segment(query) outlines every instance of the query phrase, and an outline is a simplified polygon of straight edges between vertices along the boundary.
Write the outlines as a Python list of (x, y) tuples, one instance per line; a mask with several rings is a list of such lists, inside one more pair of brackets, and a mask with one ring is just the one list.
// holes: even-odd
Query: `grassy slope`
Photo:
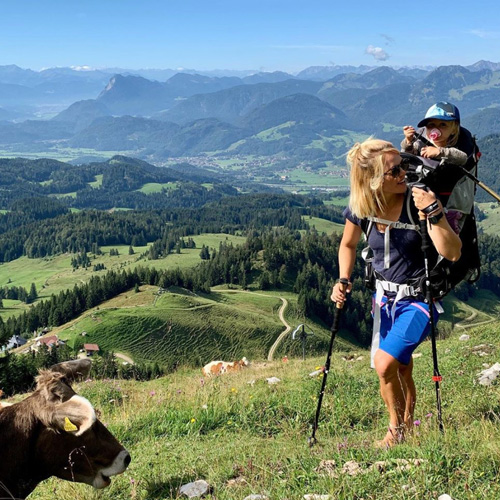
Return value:
[[(83, 343), (97, 343), (101, 349), (126, 354), (137, 362), (147, 362), (156, 361), (165, 366), (184, 365), (202, 365), (214, 359), (227, 358), (235, 359), (244, 356), (253, 359), (265, 359), (271, 346), (285, 327), (278, 318), (278, 310), (282, 303), (279, 296), (285, 297), (290, 304), (284, 314), (288, 322), (294, 330), (303, 321), (295, 315), (296, 294), (288, 293), (257, 293), (220, 289), (204, 296), (196, 295), (181, 289), (174, 289), (158, 296), (156, 287), (144, 286), (139, 293), (127, 292), (85, 313), (80, 317), (61, 327), (54, 328), (51, 332), (68, 341), (72, 348), (80, 348)], [(306, 345), (307, 353), (320, 352), (327, 344), (330, 334), (325, 326), (308, 320), (307, 331), (313, 331), (315, 336), (309, 338)], [(290, 352), (301, 353), (302, 343), (287, 339), (275, 354), (279, 357)], [(347, 332), (340, 332), (338, 345), (346, 349), (353, 349)]]
[[(495, 500), (500, 498), (500, 386), (484, 387), (476, 384), (477, 373), (498, 360), (497, 325), (469, 331), (472, 340), (460, 343), (458, 334), (438, 343), (440, 368), (444, 379), (441, 387), (445, 432), (442, 436), (437, 428), (430, 342), (426, 342), (418, 349), (423, 355), (415, 360), (415, 376), (419, 398), (415, 417), (421, 422), (407, 442), (389, 451), (376, 450), (371, 444), (386, 432), (387, 418), (378, 393), (376, 376), (370, 368), (366, 351), (362, 361), (346, 362), (340, 353), (334, 353), (321, 415), (317, 445), (311, 449), (307, 444), (321, 380), (307, 375), (324, 362), (324, 356), (299, 361), (255, 363), (241, 373), (201, 382), (199, 370), (182, 369), (172, 375), (145, 383), (118, 381), (93, 381), (80, 384), (78, 391), (93, 402), (110, 428), (131, 452), (132, 462), (128, 471), (113, 480), (111, 487), (98, 493), (83, 485), (75, 485), (53, 479), (40, 486), (30, 498), (36, 500), (140, 499), (147, 500), (174, 499), (179, 485), (198, 479), (206, 479), (215, 490), (207, 499), (229, 500), (242, 499), (251, 494), (265, 494), (271, 499), (302, 499), (306, 493), (329, 494), (335, 499), (422, 500), (448, 493), (454, 499), (478, 499)], [(316, 470), (322, 460), (334, 460), (337, 478), (330, 478)], [(342, 474), (342, 465), (351, 460), (358, 462), (366, 473), (354, 476)], [(423, 459), (421, 466), (398, 469), (396, 459)], [(388, 461), (384, 472), (367, 468), (380, 460)], [(277, 386), (269, 386), (265, 379), (273, 375), (282, 380)], [(479, 356), (474, 347), (486, 343), (486, 356)], [(238, 477), (245, 479), (239, 486), (231, 486), (229, 480)]]
[[(155, 267), (157, 269), (192, 267), (200, 262), (200, 250), (203, 245), (218, 249), (221, 242), (230, 243), (235, 245), (243, 243), (247, 238), (224, 234), (205, 234), (192, 237), (198, 247), (194, 249), (183, 249), (180, 254), (172, 254), (163, 259), (152, 261), (145, 260), (140, 258), (141, 254), (145, 252), (148, 247), (134, 247), (135, 255), (128, 255), (129, 246), (102, 247), (103, 255), (95, 257), (91, 256), (92, 266), (100, 263), (106, 266), (106, 271), (93, 272), (92, 268), (73, 270), (71, 266), (71, 255), (67, 254), (41, 259), (30, 259), (23, 257), (7, 263), (0, 264), (0, 286), (22, 286), (29, 290), (32, 282), (36, 285), (40, 299), (42, 300), (80, 283), (88, 281), (92, 275), (100, 276), (108, 270), (119, 270), (137, 267), (138, 265)], [(7, 317), (20, 314), (26, 309), (26, 305), (17, 301), (4, 301), (4, 309), (0, 309), (0, 315), (5, 321)], [(112, 248), (119, 251), (119, 256), (110, 256), (109, 253)]]

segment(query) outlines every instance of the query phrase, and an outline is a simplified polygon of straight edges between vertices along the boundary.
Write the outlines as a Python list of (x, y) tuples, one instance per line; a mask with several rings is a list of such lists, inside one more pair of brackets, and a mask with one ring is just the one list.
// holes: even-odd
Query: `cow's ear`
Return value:
[(72, 381), (83, 378), (88, 376), (91, 366), (91, 360), (87, 358), (83, 358), (85, 359), (80, 359), (68, 361), (56, 364), (50, 367), (49, 370), (55, 372), (63, 374), (68, 381)]
[(90, 402), (81, 396), (76, 395), (67, 401), (56, 405), (52, 420), (54, 426), (61, 431), (67, 432), (78, 436), (82, 434), (92, 426), (97, 419), (95, 411)]

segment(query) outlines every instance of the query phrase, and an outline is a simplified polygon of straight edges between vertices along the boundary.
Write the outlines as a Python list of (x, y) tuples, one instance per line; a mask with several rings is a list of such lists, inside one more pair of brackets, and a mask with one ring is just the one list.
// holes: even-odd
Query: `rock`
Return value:
[(418, 358), (422, 356), (422, 353), (413, 353), (412, 356), (413, 359)]
[(364, 358), (364, 356), (358, 356), (356, 359), (356, 361), (362, 361)]
[(236, 478), (228, 480), (226, 484), (227, 487), (236, 487), (248, 485), (248, 483), (244, 477), (240, 476), (236, 477)]
[(478, 381), (480, 385), (491, 386), (493, 381), (499, 376), (500, 372), (500, 363), (496, 363), (488, 369), (486, 369), (479, 373)]
[(443, 494), (438, 497), (438, 500), (453, 500), (452, 497), (447, 494)]
[(335, 460), (322, 460), (318, 466), (315, 470), (317, 472), (321, 474), (325, 474), (333, 478), (337, 478), (338, 476), (336, 469), (336, 464)]
[(275, 377), (271, 377), (266, 379), (269, 385), (275, 385), (281, 382), (281, 380), (279, 378)]
[(211, 489), (210, 485), (206, 481), (202, 480), (198, 480), (193, 482), (185, 484), (181, 487), (179, 491), (180, 495), (183, 495), (189, 498), (200, 498), (209, 493)]
[(470, 339), (470, 336), (466, 334), (464, 334), (459, 337), (460, 342), (461, 341), (466, 341)]
[(344, 465), (341, 472), (348, 475), (354, 476), (360, 474), (364, 472), (360, 465), (360, 464), (355, 461), (349, 461), (344, 464)]
[(244, 500), (268, 500), (268, 497), (264, 495), (257, 494), (253, 494), (244, 498)]

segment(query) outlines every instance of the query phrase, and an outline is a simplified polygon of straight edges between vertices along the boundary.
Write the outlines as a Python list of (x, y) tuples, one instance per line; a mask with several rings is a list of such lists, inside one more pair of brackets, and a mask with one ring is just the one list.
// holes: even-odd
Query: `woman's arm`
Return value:
[[(440, 220), (435, 224), (431, 224), (427, 220), (428, 233), (437, 251), (440, 255), (448, 260), (455, 262), (460, 258), (462, 243), (459, 237), (451, 227), (448, 222), (445, 216), (442, 216)], [(435, 194), (431, 191), (427, 191), (413, 186), (412, 191), (413, 198), (416, 206), (419, 210), (419, 217), (422, 219), (427, 217), (423, 211), (421, 211), (436, 201), (438, 205), (438, 209), (433, 212), (432, 215), (438, 215), (443, 209), (441, 202), (437, 200)]]
[[(339, 278), (347, 278), (350, 282), (350, 277), (354, 268), (356, 256), (356, 251), (357, 245), (361, 237), (362, 231), (360, 227), (347, 220), (346, 221), (343, 236), (339, 248), (338, 258), (339, 266)], [(342, 304), (346, 298), (346, 293), (350, 292), (351, 288), (350, 283), (347, 288), (339, 282), (333, 288), (331, 296), (331, 300), (334, 302), (339, 302)]]

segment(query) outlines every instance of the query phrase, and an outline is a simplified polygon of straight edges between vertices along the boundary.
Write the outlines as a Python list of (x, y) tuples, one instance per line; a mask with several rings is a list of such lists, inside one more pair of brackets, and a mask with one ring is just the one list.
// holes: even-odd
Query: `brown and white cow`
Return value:
[(85, 483), (99, 489), (108, 486), (111, 482), (110, 477), (124, 472), (131, 460), (129, 453), (97, 418), (94, 408), (88, 400), (76, 394), (69, 384), (77, 378), (89, 375), (91, 362), (87, 358), (53, 365), (50, 370), (42, 370), (37, 379), (37, 387), (34, 393), (22, 401), (11, 405), (0, 405), (0, 498), (25, 499), (39, 483), (52, 475), (70, 481)]
[(213, 361), (209, 363), (202, 368), (202, 372), (205, 377), (211, 377), (221, 375), (226, 373), (239, 371), (240, 369), (249, 365), (249, 362), (245, 356), (239, 361), (230, 362), (224, 361)]

